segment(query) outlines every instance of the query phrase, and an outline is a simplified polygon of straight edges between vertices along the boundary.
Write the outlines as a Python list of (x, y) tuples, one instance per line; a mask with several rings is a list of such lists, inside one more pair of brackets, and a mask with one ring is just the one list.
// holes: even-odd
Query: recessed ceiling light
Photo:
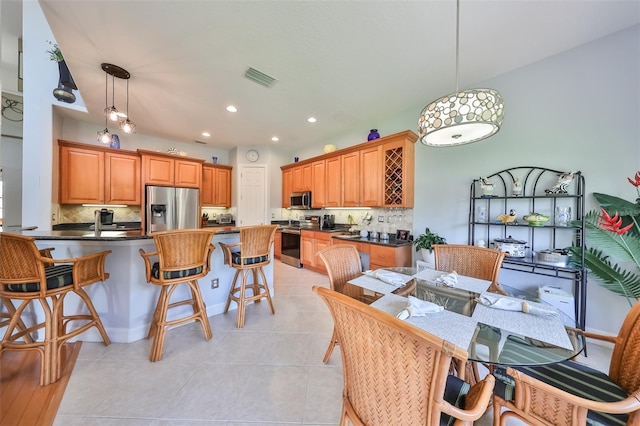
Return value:
[(226, 110), (229, 112), (235, 112), (233, 113), (237, 112), (237, 108), (235, 106), (231, 105), (230, 105), (226, 107)]
[(314, 123), (318, 120), (314, 117), (310, 117), (306, 120), (310, 123)]
[(212, 135), (209, 132), (205, 131), (206, 132), (202, 132), (202, 136), (206, 137), (210, 137)]
[(278, 142), (279, 140), (280, 139), (276, 136), (274, 136), (270, 139), (274, 142)]

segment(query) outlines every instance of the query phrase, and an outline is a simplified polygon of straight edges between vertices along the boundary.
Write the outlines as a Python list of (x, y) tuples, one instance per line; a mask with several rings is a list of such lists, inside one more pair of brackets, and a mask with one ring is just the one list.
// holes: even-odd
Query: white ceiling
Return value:
[[(174, 1), (39, 0), (91, 115), (82, 120), (103, 124), (105, 75), (99, 66), (104, 61), (126, 68), (130, 73), (130, 114), (140, 133), (182, 142), (204, 140), (210, 145), (226, 149), (241, 145), (270, 145), (273, 134), (279, 136), (283, 148), (320, 143), (353, 128), (363, 127), (363, 136), (385, 117), (415, 108), (416, 120), (422, 106), (437, 97), (455, 91), (455, 0), (431, 1), (236, 1), (192, 0)], [(460, 9), (460, 88), (470, 86), (639, 23), (640, 1), (515, 0), (463, 0)], [(249, 65), (279, 80), (269, 89), (245, 79), (242, 74)], [(124, 85), (116, 85), (116, 106), (124, 109)], [(229, 103), (238, 106), (239, 112), (233, 115), (224, 110)], [(213, 135), (206, 140), (199, 134), (208, 129)], [(305, 121), (312, 114), (319, 122), (311, 125)]]

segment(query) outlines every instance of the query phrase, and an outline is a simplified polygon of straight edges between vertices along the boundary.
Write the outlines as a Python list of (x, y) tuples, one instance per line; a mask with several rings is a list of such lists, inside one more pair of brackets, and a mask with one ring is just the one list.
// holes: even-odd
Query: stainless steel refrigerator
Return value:
[(180, 229), (199, 228), (200, 222), (200, 214), (199, 189), (191, 188), (182, 188), (151, 186), (146, 187), (145, 209), (146, 229), (148, 233), (169, 230)]

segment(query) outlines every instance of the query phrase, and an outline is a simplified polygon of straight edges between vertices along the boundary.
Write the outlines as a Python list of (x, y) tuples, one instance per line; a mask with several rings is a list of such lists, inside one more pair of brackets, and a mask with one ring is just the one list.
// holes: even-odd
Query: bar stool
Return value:
[[(107, 255), (112, 251), (105, 251), (77, 258), (61, 259), (51, 259), (49, 251), (39, 251), (33, 237), (7, 233), (0, 233), (0, 297), (10, 317), (6, 322), (6, 328), (0, 346), (0, 356), (4, 350), (36, 350), (41, 358), (40, 385), (44, 386), (59, 380), (61, 372), (61, 349), (67, 341), (92, 327), (97, 327), (106, 346), (110, 344), (109, 338), (94, 306), (83, 287), (97, 282), (106, 280), (109, 276), (104, 267)], [(75, 293), (84, 302), (89, 314), (64, 315), (64, 297), (71, 292)], [(28, 326), (23, 322), (22, 315), (26, 308), (34, 301), (40, 302), (44, 316), (44, 321)], [(44, 329), (44, 339), (36, 340), (31, 334), (40, 329)], [(79, 321), (84, 323), (73, 330), (67, 330), (69, 323)], [(14, 307), (12, 300), (20, 300), (18, 307)]]
[[(237, 328), (243, 328), (245, 321), (245, 309), (247, 302), (259, 303), (262, 298), (267, 298), (272, 314), (275, 312), (263, 267), (271, 262), (271, 250), (277, 225), (260, 225), (254, 226), (240, 227), (240, 242), (232, 244), (220, 243), (224, 256), (224, 263), (236, 270), (224, 311), (226, 315), (233, 299), (238, 305), (237, 314)], [(253, 280), (251, 284), (247, 284), (247, 275), (252, 272)], [(246, 295), (247, 286), (253, 291), (251, 296)], [(236, 282), (241, 274), (241, 283)], [(234, 250), (239, 247), (239, 251)]]
[[(205, 277), (210, 272), (210, 261), (211, 255), (215, 248), (211, 242), (216, 230), (210, 229), (193, 229), (162, 231), (150, 234), (154, 239), (156, 246), (156, 252), (145, 253), (143, 249), (138, 250), (145, 263), (146, 278), (148, 282), (161, 287), (160, 293), (147, 338), (154, 337), (150, 354), (150, 362), (161, 360), (162, 356), (166, 331), (171, 327), (196, 320), (201, 323), (206, 341), (212, 339), (212, 333), (198, 282), (198, 279)], [(170, 309), (191, 304), (193, 313), (187, 316), (167, 321), (167, 314)], [(187, 284), (190, 290), (191, 298), (171, 303), (170, 299), (177, 288), (181, 284)], [(151, 264), (151, 258), (156, 256), (158, 261)]]

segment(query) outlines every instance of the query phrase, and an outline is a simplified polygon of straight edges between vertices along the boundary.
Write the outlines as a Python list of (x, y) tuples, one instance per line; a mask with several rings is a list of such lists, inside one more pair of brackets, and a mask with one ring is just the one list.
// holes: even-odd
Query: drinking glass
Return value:
[(565, 207), (557, 206), (555, 209), (555, 226), (569, 226), (571, 221), (572, 216), (572, 212), (571, 207)]

